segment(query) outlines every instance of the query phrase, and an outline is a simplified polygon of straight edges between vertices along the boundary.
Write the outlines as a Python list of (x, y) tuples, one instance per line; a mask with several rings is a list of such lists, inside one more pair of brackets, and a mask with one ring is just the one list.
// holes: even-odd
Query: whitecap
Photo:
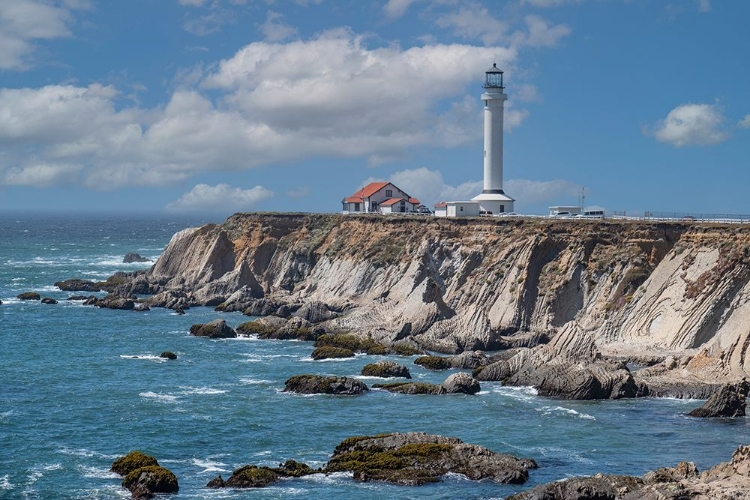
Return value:
[(150, 354), (128, 355), (120, 355), (120, 358), (125, 359), (139, 359), (151, 361), (161, 362), (165, 362), (168, 360), (162, 357)]
[(576, 410), (559, 406), (554, 407), (548, 406), (543, 406), (543, 407), (535, 409), (545, 415), (549, 415), (554, 413), (563, 414), (569, 415), (584, 419), (593, 420), (597, 420), (594, 416), (576, 411)]
[(227, 464), (220, 462), (214, 461), (210, 459), (203, 460), (195, 458), (191, 460), (192, 464), (203, 469), (202, 473), (225, 472), (229, 472), (229, 469), (225, 468)]
[(80, 465), (79, 464), (78, 469), (83, 476), (87, 478), (106, 479), (111, 479), (121, 477), (116, 473), (112, 472), (107, 468), (100, 468), (88, 466)]
[(326, 474), (318, 473), (300, 477), (300, 480), (323, 484), (329, 484), (351, 483), (351, 472), (334, 472), (336, 473)]
[(63, 465), (59, 463), (52, 463), (54, 464), (45, 465), (42, 470), (48, 471), (52, 471), (59, 470), (63, 469)]
[(0, 476), (0, 490), (10, 490), (14, 487), (12, 483), (11, 483), (9, 479), (9, 475), (3, 475), (5, 476)]
[(511, 386), (497, 386), (492, 388), (492, 392), (523, 401), (529, 401), (535, 399), (539, 392), (534, 387), (528, 386), (515, 387)]
[(240, 378), (240, 383), (247, 385), (265, 385), (274, 383), (273, 381), (264, 379), (244, 378)]
[(214, 395), (219, 394), (224, 394), (228, 391), (209, 387), (180, 387), (182, 390), (182, 394)]
[(151, 399), (167, 403), (175, 403), (179, 399), (177, 396), (165, 394), (161, 394), (150, 391), (146, 392), (139, 393), (139, 397), (140, 396), (147, 399)]
[(14, 414), (14, 410), (10, 410), (5, 412), (0, 413), (0, 421), (4, 421)]
[(99, 452), (81, 448), (82, 449), (73, 449), (65, 447), (56, 450), (62, 454), (88, 458), (94, 457), (107, 460), (114, 460), (120, 457), (122, 455), (112, 455), (104, 454)]

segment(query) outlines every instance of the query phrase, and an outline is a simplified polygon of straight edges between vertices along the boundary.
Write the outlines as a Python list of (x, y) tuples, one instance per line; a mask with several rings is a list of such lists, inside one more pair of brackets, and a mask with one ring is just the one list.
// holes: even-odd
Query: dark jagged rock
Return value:
[(148, 499), (153, 498), (156, 494), (175, 493), (179, 492), (179, 487), (177, 477), (169, 470), (160, 466), (153, 465), (151, 466), (142, 467), (131, 472), (123, 479), (122, 486), (131, 491), (133, 499)]
[(46, 297), (41, 299), (41, 303), (44, 304), (52, 304), (50, 305), (58, 304), (58, 302), (56, 299), (48, 297)]
[(235, 470), (230, 478), (226, 480), (225, 487), (240, 488), (256, 488), (265, 487), (278, 481), (279, 475), (271, 469), (267, 467), (260, 467), (253, 465), (247, 465)]
[(220, 474), (218, 477), (213, 479), (207, 483), (206, 488), (216, 489), (225, 487), (225, 482), (221, 476)]
[(205, 324), (195, 324), (190, 327), (190, 334), (194, 336), (205, 337), (213, 339), (228, 338), (233, 338), (237, 337), (235, 330), (228, 326), (225, 320), (221, 319), (217, 319)]
[(159, 465), (156, 459), (153, 457), (136, 450), (137, 451), (132, 451), (116, 460), (112, 465), (110, 471), (118, 474), (124, 476), (137, 469), (148, 466)]
[(325, 473), (352, 471), (355, 481), (383, 481), (395, 484), (416, 486), (439, 481), (441, 477), (450, 472), (461, 474), (473, 480), (488, 479), (499, 483), (522, 484), (528, 479), (528, 470), (537, 466), (532, 459), (519, 459), (511, 455), (497, 453), (477, 445), (465, 444), (459, 439), (421, 433), (397, 433), (368, 437), (358, 437), (348, 438), (338, 445), (324, 469)]
[(39, 294), (35, 292), (25, 292), (18, 295), (16, 297), (20, 300), (27, 300), (32, 301), (40, 300), (41, 298), (40, 294)]
[(119, 310), (133, 310), (135, 307), (135, 303), (132, 299), (128, 298), (121, 297), (114, 295), (108, 295), (103, 298), (96, 300), (95, 305), (100, 308), (105, 308)]
[(160, 358), (164, 358), (170, 360), (176, 360), (178, 356), (174, 353), (169, 351), (163, 351), (159, 356)]
[(103, 289), (100, 284), (89, 280), (77, 279), (70, 279), (68, 280), (55, 282), (54, 285), (63, 291), (73, 291), (96, 292), (100, 291)]
[(327, 346), (322, 346), (324, 347), (319, 347), (314, 350), (311, 355), (312, 359), (316, 360), (333, 359), (351, 358), (355, 356), (355, 353), (351, 350), (344, 348), (335, 347)]
[(382, 389), (394, 393), (412, 395), (439, 395), (446, 394), (446, 390), (440, 385), (421, 382), (394, 382), (396, 383), (378, 384), (373, 384), (373, 388), (378, 389)]
[(373, 355), (383, 355), (388, 353), (388, 349), (383, 345), (369, 338), (365, 338), (350, 334), (326, 334), (318, 337), (315, 341), (315, 347), (323, 347), (327, 346), (348, 349), (354, 352), (361, 352)]
[(90, 296), (84, 300), (83, 305), (92, 305), (94, 306), (98, 303), (99, 299), (98, 297), (94, 296)]
[(143, 257), (138, 253), (128, 253), (124, 256), (123, 261), (123, 263), (135, 263), (150, 262), (150, 259)]
[(538, 486), (528, 491), (509, 496), (506, 500), (614, 500), (622, 498), (624, 494), (640, 490), (644, 483), (640, 478), (629, 476), (618, 476), (599, 475), (592, 477), (577, 477)]
[(71, 301), (84, 301), (88, 299), (89, 297), (82, 295), (73, 295), (68, 297), (64, 300)]
[(379, 362), (369, 364), (364, 366), (360, 374), (364, 376), (387, 378), (396, 377), (411, 379), (411, 376), (408, 368), (391, 361), (377, 361)]
[(146, 311), (150, 311), (150, 307), (147, 304), (138, 302), (140, 303), (136, 303), (133, 309), (135, 311), (145, 312)]
[(695, 417), (736, 417), (745, 416), (746, 404), (746, 399), (749, 384), (744, 380), (736, 384), (729, 384), (724, 386), (707, 400), (702, 406), (689, 412), (688, 415)]
[(264, 298), (260, 298), (252, 301), (243, 311), (243, 314), (249, 316), (257, 316), (262, 317), (271, 315), (278, 310), (281, 304), (273, 300)]
[(358, 380), (345, 377), (325, 376), (319, 375), (305, 374), (294, 376), (285, 381), (285, 385), (284, 392), (292, 392), (302, 394), (327, 394), (350, 395), (358, 395), (369, 390), (366, 384)]
[(461, 372), (450, 375), (442, 384), (442, 386), (448, 394), (456, 394), (460, 393), (472, 395), (477, 394), (481, 390), (479, 382), (466, 373)]
[(286, 477), (300, 477), (319, 472), (313, 469), (306, 464), (292, 460), (287, 460), (284, 464), (279, 464), (278, 468), (272, 469), (279, 474)]
[(422, 366), (431, 370), (443, 370), (448, 369), (452, 367), (450, 359), (442, 357), (436, 356), (422, 356), (415, 359), (414, 362), (416, 364)]

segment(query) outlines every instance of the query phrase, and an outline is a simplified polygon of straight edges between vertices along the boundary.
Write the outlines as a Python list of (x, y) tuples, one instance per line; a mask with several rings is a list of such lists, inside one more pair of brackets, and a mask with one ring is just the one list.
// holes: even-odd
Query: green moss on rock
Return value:
[(171, 471), (156, 464), (136, 469), (131, 472), (123, 479), (122, 486), (130, 490), (133, 494), (133, 498), (147, 498), (156, 493), (176, 493), (179, 489), (177, 478)]
[(350, 358), (355, 356), (354, 351), (344, 348), (336, 347), (325, 346), (316, 348), (312, 353), (311, 357), (315, 360), (331, 359)]
[(139, 468), (150, 466), (159, 466), (157, 460), (153, 457), (136, 450), (137, 451), (132, 451), (126, 455), (117, 459), (112, 465), (110, 471), (125, 476)]
[(263, 338), (272, 335), (275, 331), (275, 330), (256, 320), (242, 323), (237, 326), (236, 330), (237, 334), (244, 335), (258, 335), (259, 338)]
[(431, 370), (443, 370), (451, 368), (451, 364), (449, 360), (445, 358), (437, 356), (421, 356), (414, 360), (415, 365), (416, 364), (424, 367)]
[(260, 467), (253, 465), (247, 465), (235, 470), (232, 475), (225, 483), (225, 487), (244, 488), (258, 488), (267, 486), (274, 483), (279, 479), (279, 475), (274, 471), (267, 467)]

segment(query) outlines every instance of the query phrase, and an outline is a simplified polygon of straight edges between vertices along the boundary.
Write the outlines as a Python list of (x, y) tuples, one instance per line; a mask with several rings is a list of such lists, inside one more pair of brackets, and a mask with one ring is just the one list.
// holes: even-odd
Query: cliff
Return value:
[(140, 280), (140, 285), (159, 292), (152, 300), (154, 305), (197, 304), (246, 305), (256, 300), (266, 304), (288, 304), (294, 311), (303, 304), (324, 304), (328, 328), (350, 331), (386, 342), (408, 339), (425, 348), (449, 353), (530, 345), (530, 339), (551, 338), (570, 321), (606, 356), (653, 366), (638, 372), (654, 381), (667, 372), (703, 382), (738, 379), (750, 372), (750, 228), (740, 224), (650, 223), (610, 220), (555, 220), (536, 218), (481, 218), (447, 219), (415, 216), (405, 217), (279, 214), (236, 214), (222, 224), (178, 232), (155, 264)]

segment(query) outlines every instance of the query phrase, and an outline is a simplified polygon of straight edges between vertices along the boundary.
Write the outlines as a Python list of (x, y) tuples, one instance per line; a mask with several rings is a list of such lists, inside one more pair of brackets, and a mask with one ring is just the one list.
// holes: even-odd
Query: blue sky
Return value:
[(504, 186), (521, 213), (545, 213), (550, 204), (577, 204), (580, 189), (585, 188), (586, 204), (634, 214), (645, 211), (750, 214), (750, 153), (750, 2), (737, 0), (155, 0), (0, 0), (0, 211), (136, 211), (228, 215), (236, 211), (340, 211), (340, 201), (371, 180), (390, 180), (429, 206), (441, 200), (468, 199), (481, 191), (482, 157), (481, 86), (485, 71), (495, 62), (506, 71)]

